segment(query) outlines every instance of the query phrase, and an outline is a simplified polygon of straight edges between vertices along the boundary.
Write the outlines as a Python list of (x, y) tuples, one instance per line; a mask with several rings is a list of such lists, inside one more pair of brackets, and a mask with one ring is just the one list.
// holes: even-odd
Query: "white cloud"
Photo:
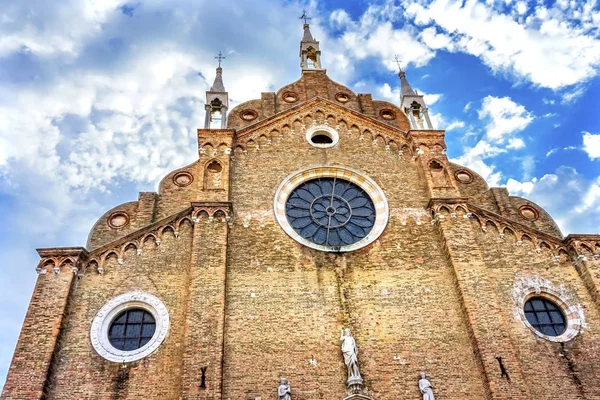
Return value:
[(401, 55), (401, 63), (404, 68), (410, 64), (417, 66), (423, 66), (434, 57), (435, 53), (432, 49), (416, 39), (418, 32), (408, 24), (399, 29), (395, 28), (393, 23), (399, 14), (400, 8), (390, 2), (381, 5), (370, 5), (358, 21), (351, 20), (347, 13), (337, 10), (333, 12), (335, 25), (346, 28), (339, 41), (344, 50), (353, 58), (362, 59), (373, 56), (379, 57), (381, 62), (390, 71), (397, 72), (397, 65), (393, 58), (397, 55)]
[[(449, 51), (460, 51), (477, 56), (495, 72), (507, 72), (540, 86), (554, 89), (558, 89), (584, 82), (595, 76), (600, 62), (600, 41), (592, 32), (581, 26), (582, 22), (593, 19), (592, 11), (583, 11), (573, 0), (561, 8), (560, 1), (552, 7), (538, 5), (526, 19), (521, 16), (526, 5), (521, 2), (513, 6), (517, 11), (514, 16), (504, 14), (494, 8), (494, 2), (483, 3), (475, 1), (449, 0), (437, 0), (417, 2), (404, 0), (403, 4), (406, 8), (405, 15), (417, 25), (427, 26), (422, 37), (425, 43), (433, 49), (445, 49)], [(577, 22), (576, 11), (581, 11)]]
[(507, 149), (520, 149), (526, 146), (523, 140), (519, 138), (510, 138), (508, 141)]
[[(376, 88), (376, 93), (383, 97), (383, 98), (387, 100), (395, 103), (399, 102), (400, 98), (400, 87), (396, 86), (392, 88), (388, 83), (384, 83), (384, 84)], [(440, 100), (443, 96), (443, 94), (429, 94), (422, 91), (418, 89), (416, 89), (419, 94), (423, 95), (423, 99), (428, 107), (432, 106), (434, 104)]]
[(471, 107), (472, 103), (472, 102), (469, 101), (464, 107), (463, 110), (465, 112), (469, 111)]
[(506, 184), (507, 189), (511, 194), (527, 196), (533, 191), (534, 185), (537, 181), (537, 178), (533, 178), (533, 180), (528, 182), (520, 182), (512, 178), (509, 178)]
[(562, 103), (565, 104), (571, 103), (578, 99), (580, 97), (585, 93), (585, 88), (581, 86), (565, 92), (563, 92), (562, 97)]
[[(423, 101), (424, 99), (425, 103), (428, 107), (431, 106), (437, 102), (443, 95), (441, 94), (424, 94)], [(420, 90), (418, 92), (422, 94)]]
[(589, 158), (593, 160), (600, 157), (600, 134), (593, 134), (589, 132), (584, 132), (583, 139), (583, 150), (588, 154)]
[[(514, 134), (526, 128), (534, 119), (531, 113), (526, 110), (524, 106), (516, 103), (508, 97), (504, 97), (500, 98), (492, 96), (486, 96), (483, 100), (482, 107), (479, 111), (479, 117), (488, 120), (486, 127), (486, 135), (489, 140), (499, 143), (503, 143)], [(513, 147), (516, 142), (513, 141)]]
[(446, 131), (449, 131), (460, 128), (464, 128), (465, 127), (465, 123), (462, 121), (453, 121), (452, 123), (448, 124), (445, 128)]

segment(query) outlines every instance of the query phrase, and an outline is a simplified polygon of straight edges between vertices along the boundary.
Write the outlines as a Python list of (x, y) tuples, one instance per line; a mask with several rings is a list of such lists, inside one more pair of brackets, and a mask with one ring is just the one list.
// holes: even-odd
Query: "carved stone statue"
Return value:
[(420, 392), (421, 392), (423, 396), (423, 400), (435, 400), (433, 393), (432, 386), (430, 382), (426, 377), (425, 371), (420, 373), (420, 378), (418, 383)]
[(278, 399), (281, 400), (291, 400), (291, 388), (286, 378), (282, 378), (281, 377), (280, 382), (278, 389)]
[(358, 350), (354, 338), (351, 336), (350, 329), (346, 328), (345, 332), (342, 330), (340, 339), (342, 343), (341, 344), (341, 349), (344, 357), (344, 361), (347, 367), (348, 375), (348, 384), (352, 381), (362, 381), (361, 375), (360, 375), (357, 356), (358, 356)]

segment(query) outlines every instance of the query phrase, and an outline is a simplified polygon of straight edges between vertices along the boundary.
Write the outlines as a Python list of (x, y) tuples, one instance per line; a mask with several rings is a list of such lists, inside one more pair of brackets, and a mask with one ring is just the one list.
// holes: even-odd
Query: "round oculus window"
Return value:
[(118, 350), (129, 351), (137, 350), (145, 345), (151, 340), (155, 333), (156, 329), (156, 322), (151, 313), (141, 308), (130, 308), (120, 313), (112, 322), (109, 329), (108, 336), (110, 344)]
[(455, 172), (455, 177), (460, 183), (467, 184), (471, 183), (473, 181), (473, 177), (472, 174), (468, 171), (463, 169)]
[(335, 95), (336, 100), (341, 103), (345, 103), (349, 101), (350, 97), (345, 93), (340, 92)]
[(189, 185), (193, 182), (193, 175), (188, 172), (184, 171), (176, 173), (173, 177), (173, 181), (177, 186), (181, 187), (185, 187)]
[(119, 229), (124, 227), (128, 225), (130, 221), (130, 216), (126, 213), (121, 211), (117, 211), (117, 212), (112, 213), (108, 218), (107, 222), (110, 228), (115, 229)]
[(520, 216), (527, 220), (534, 221), (538, 219), (539, 215), (538, 211), (534, 208), (528, 205), (524, 205), (519, 208), (519, 212)]
[(320, 148), (327, 148), (335, 146), (339, 140), (339, 135), (337, 131), (331, 127), (327, 125), (316, 125), (306, 130), (306, 139), (312, 146)]
[(366, 237), (373, 228), (376, 214), (374, 204), (366, 192), (351, 182), (335, 178), (318, 178), (306, 182), (296, 188), (291, 194), (286, 204), (286, 216), (291, 226), (301, 237), (315, 244), (336, 248), (353, 244)]
[(156, 351), (167, 336), (170, 323), (167, 308), (159, 299), (148, 293), (135, 291), (123, 294), (112, 299), (99, 310), (92, 322), (90, 337), (92, 345), (98, 354), (109, 361), (118, 362), (132, 362), (145, 357)]
[(293, 103), (297, 102), (299, 98), (297, 94), (293, 92), (285, 92), (282, 97), (283, 97), (283, 100), (288, 103)]
[(245, 110), (240, 113), (242, 119), (247, 121), (251, 121), (257, 118), (258, 117), (258, 113), (256, 111), (252, 110)]
[(524, 304), (524, 313), (526, 318), (529, 323), (535, 330), (544, 335), (555, 337), (562, 335), (567, 330), (567, 322), (565, 316), (559, 306), (548, 299), (543, 297), (532, 297)]
[(382, 109), (379, 113), (380, 117), (386, 120), (393, 120), (396, 118), (396, 114), (393, 110), (389, 109)]
[(320, 167), (297, 172), (283, 182), (276, 194), (274, 207), (277, 220), (288, 235), (306, 246), (320, 250), (341, 252), (355, 250), (369, 244), (379, 237), (386, 225), (389, 212), (386, 197), (375, 182), (353, 170), (337, 167)]

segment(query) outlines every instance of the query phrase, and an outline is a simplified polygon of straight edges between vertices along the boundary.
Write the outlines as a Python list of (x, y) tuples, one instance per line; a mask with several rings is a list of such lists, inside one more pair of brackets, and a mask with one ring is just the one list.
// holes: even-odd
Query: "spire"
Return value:
[(214, 58), (218, 60), (218, 66), (216, 70), (216, 76), (213, 84), (211, 88), (210, 87), (210, 91), (215, 92), (225, 92), (225, 90), (222, 78), (222, 72), (221, 63), (223, 59), (227, 59), (222, 54), (221, 50), (218, 55)]
[(205, 110), (206, 110), (205, 124), (204, 128), (207, 129), (216, 127), (222, 129), (226, 129), (226, 121), (228, 106), (228, 93), (225, 89), (222, 77), (222, 70), (221, 63), (225, 58), (220, 50), (219, 55), (214, 58), (218, 60), (218, 66), (216, 69), (216, 75), (213, 84), (210, 89), (206, 94)]
[(310, 24), (306, 23), (304, 25), (304, 32), (302, 41), (305, 42), (313, 42), (314, 40), (314, 39), (310, 31), (309, 25)]
[(401, 62), (396, 55), (395, 60), (398, 65), (399, 72), (398, 76), (400, 80), (400, 97), (401, 109), (404, 111), (408, 118), (410, 123), (411, 129), (418, 130), (432, 130), (433, 128), (423, 96), (417, 93), (410, 85), (401, 66)]
[(412, 88), (407, 80), (405, 76), (405, 72), (401, 70), (398, 75), (400, 79), (401, 85), (401, 96), (403, 97), (407, 95), (416, 95), (415, 91)]
[(321, 51), (320, 53), (319, 42), (315, 40), (310, 31), (308, 20), (312, 19), (306, 15), (306, 11), (303, 9), (303, 15), (299, 18), (304, 20), (303, 31), (303, 37), (300, 44), (300, 49), (301, 67), (303, 70), (310, 69), (322, 69), (320, 59)]
[(217, 67), (216, 72), (216, 76), (212, 86), (211, 85), (210, 91), (213, 92), (223, 92), (227, 91), (225, 90), (222, 78), (222, 69), (221, 67)]
[(403, 71), (401, 66), (401, 62), (398, 56), (396, 54), (395, 59), (396, 64), (397, 62), (399, 72), (398, 75), (399, 78), (401, 83), (401, 93), (400, 91), (401, 98), (406, 95), (414, 95), (416, 94), (408, 82), (405, 76), (405, 72)]

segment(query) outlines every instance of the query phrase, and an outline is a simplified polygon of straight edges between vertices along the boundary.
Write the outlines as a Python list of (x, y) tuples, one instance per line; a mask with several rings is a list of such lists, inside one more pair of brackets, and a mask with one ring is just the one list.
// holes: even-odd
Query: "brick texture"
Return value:
[[(419, 399), (418, 372), (427, 371), (437, 399), (600, 399), (600, 294), (600, 237), (596, 235), (571, 235), (564, 239), (550, 216), (536, 204), (508, 194), (505, 189), (490, 188), (479, 175), (447, 160), (443, 131), (410, 131), (406, 116), (394, 105), (357, 94), (328, 78), (324, 71), (305, 71), (298, 81), (232, 109), (227, 130), (198, 129), (198, 161), (168, 174), (160, 183), (158, 193), (141, 193), (138, 201), (117, 206), (101, 217), (90, 233), (87, 252), (76, 257), (64, 249), (41, 250), (40, 273), (1, 399), (275, 399), (280, 376), (289, 379), (295, 400), (344, 398), (346, 374), (339, 342), (341, 328), (350, 327), (359, 347), (359, 362), (367, 394), (376, 400)], [(341, 254), (320, 252), (298, 244), (283, 231), (273, 216), (273, 198), (282, 181), (297, 170), (324, 165), (350, 167), (375, 180), (387, 197), (391, 217), (380, 238), (360, 250)], [(90, 344), (90, 326), (96, 314), (111, 298), (137, 289), (152, 294), (167, 306), (171, 322), (168, 337), (152, 355), (124, 365), (104, 360)], [(578, 306), (584, 321), (581, 333), (566, 343), (551, 342), (536, 336), (520, 317), (516, 295), (521, 281), (544, 282)], [(340, 132), (339, 144), (329, 149), (315, 148), (305, 140), (306, 127), (326, 123)], [(127, 213), (129, 221), (119, 229), (109, 224), (115, 212)], [(524, 218), (518, 210), (525, 205), (538, 211), (536, 220)], [(259, 116), (250, 122), (241, 118), (244, 110), (253, 110)], [(473, 177), (469, 182), (457, 180), (456, 173), (466, 170)], [(386, 120), (379, 112), (392, 109), (396, 119)], [(289, 104), (284, 96), (292, 91), (299, 99)], [(347, 102), (337, 101), (339, 92), (348, 95)], [(508, 375), (502, 374), (499, 357)]]

